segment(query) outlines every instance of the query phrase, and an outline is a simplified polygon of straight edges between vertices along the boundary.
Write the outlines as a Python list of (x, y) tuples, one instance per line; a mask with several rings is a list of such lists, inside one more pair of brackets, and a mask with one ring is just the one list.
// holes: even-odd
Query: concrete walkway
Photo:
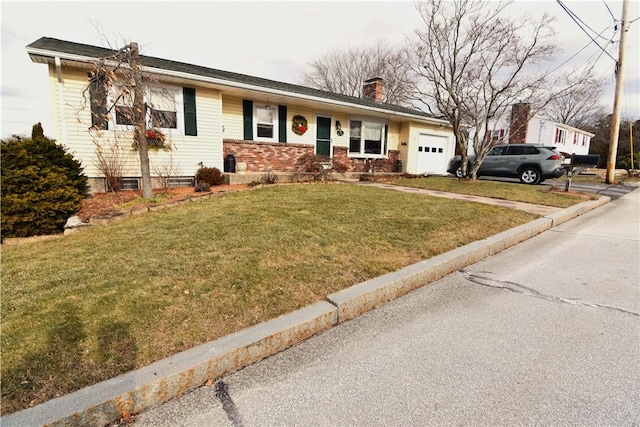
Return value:
[(324, 331), (487, 257), (497, 253), (609, 202), (610, 198), (605, 196), (564, 209), (472, 196), (402, 187), (381, 183), (357, 183), (393, 190), (508, 207), (538, 214), (541, 218), (487, 238), (367, 281), (327, 296), (325, 300), (230, 335), (158, 361), (144, 367), (19, 412), (2, 417), (0, 423), (3, 427), (20, 426), (103, 426), (158, 405), (204, 384), (218, 379)]
[(421, 194), (436, 197), (446, 198), (454, 200), (474, 202), (510, 208), (527, 212), (543, 216), (558, 212), (562, 210), (561, 208), (506, 200), (479, 196), (468, 195), (452, 193), (408, 187), (404, 187), (390, 184), (370, 182), (358, 182), (359, 185), (372, 186), (386, 189), (399, 191), (403, 192)]

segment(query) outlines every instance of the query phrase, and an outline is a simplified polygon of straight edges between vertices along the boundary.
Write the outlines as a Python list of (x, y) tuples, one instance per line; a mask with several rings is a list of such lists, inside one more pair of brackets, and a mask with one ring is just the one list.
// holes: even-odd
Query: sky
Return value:
[[(90, 1), (0, 1), (1, 29), (1, 89), (0, 93), (1, 115), (0, 133), (3, 139), (15, 134), (30, 135), (32, 125), (41, 121), (46, 135), (55, 137), (52, 115), (52, 104), (46, 65), (31, 62), (25, 47), (43, 36), (104, 47), (119, 47), (131, 41), (139, 42), (141, 54), (291, 83), (300, 83), (302, 70), (309, 62), (331, 51), (357, 46), (370, 46), (381, 40), (393, 45), (401, 44), (423, 23), (413, 1), (236, 1), (232, 2), (214, 1), (179, 2), (171, 1), (108, 2)], [(556, 0), (522, 1), (513, 2), (509, 9), (515, 17), (529, 11), (535, 14), (547, 12), (556, 17), (557, 42), (561, 52), (551, 67), (561, 66), (559, 71), (576, 69), (597, 57), (596, 74), (607, 81), (607, 89), (601, 102), (606, 111), (613, 111), (615, 81), (614, 70), (618, 54), (619, 33), (614, 33), (614, 20), (622, 17), (622, 2), (606, 0), (564, 0), (564, 4), (592, 29), (607, 39), (597, 38), (607, 53), (603, 53), (566, 13)], [(629, 0), (629, 19), (632, 23), (627, 37), (626, 68), (622, 106), (622, 118), (640, 119), (640, 21), (639, 0)]]

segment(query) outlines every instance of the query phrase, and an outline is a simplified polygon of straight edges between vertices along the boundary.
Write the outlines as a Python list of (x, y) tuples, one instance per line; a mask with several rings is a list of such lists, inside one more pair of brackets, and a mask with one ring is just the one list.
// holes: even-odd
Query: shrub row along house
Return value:
[[(383, 80), (376, 78), (364, 82), (362, 99), (256, 77), (146, 56), (140, 56), (141, 69), (155, 81), (146, 88), (145, 101), (149, 107), (148, 116), (151, 174), (158, 170), (171, 171), (172, 185), (193, 185), (196, 171), (201, 166), (225, 169), (227, 159), (246, 167), (246, 172), (295, 172), (300, 158), (308, 154), (324, 155), (346, 166), (348, 172), (366, 172), (374, 164), (377, 171), (444, 174), (448, 159), (454, 155), (454, 136), (447, 121), (414, 109), (382, 103)], [(106, 177), (97, 164), (107, 155), (121, 163), (125, 189), (140, 186), (140, 166), (137, 154), (131, 146), (133, 123), (125, 113), (132, 106), (118, 96), (118, 82), (105, 90), (91, 90), (92, 70), (99, 59), (115, 55), (110, 49), (44, 37), (26, 47), (33, 62), (48, 64), (57, 138), (81, 161), (93, 192), (106, 191)], [(96, 124), (94, 111), (109, 103), (113, 99), (116, 107), (108, 109), (106, 120)], [(231, 182), (240, 176), (230, 172)], [(117, 141), (120, 151), (114, 152), (113, 147)], [(166, 145), (172, 150), (156, 149)], [(127, 134), (130, 142), (123, 143)]]

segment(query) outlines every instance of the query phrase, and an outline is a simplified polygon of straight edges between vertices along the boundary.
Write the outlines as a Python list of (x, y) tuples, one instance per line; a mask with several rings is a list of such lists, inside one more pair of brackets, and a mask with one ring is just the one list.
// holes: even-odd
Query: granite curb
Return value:
[(190, 390), (211, 382), (271, 355), (275, 354), (333, 326), (353, 318), (482, 259), (497, 253), (609, 202), (609, 197), (601, 196), (596, 200), (588, 201), (549, 215), (482, 240), (471, 243), (448, 252), (353, 286), (327, 296), (325, 300), (156, 362), (142, 368), (1, 418), (0, 423), (3, 427), (22, 426), (103, 426), (117, 421), (128, 414), (135, 414), (163, 403)]

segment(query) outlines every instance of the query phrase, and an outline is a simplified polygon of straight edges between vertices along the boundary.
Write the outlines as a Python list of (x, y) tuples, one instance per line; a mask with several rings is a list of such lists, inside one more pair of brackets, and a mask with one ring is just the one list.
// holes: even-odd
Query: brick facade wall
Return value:
[[(223, 143), (223, 158), (230, 154), (235, 156), (236, 163), (243, 162), (247, 164), (246, 172), (296, 172), (298, 159), (306, 154), (314, 154), (314, 145), (298, 144), (274, 143), (226, 139)], [(370, 161), (374, 164), (374, 172), (399, 172), (396, 167), (399, 156), (399, 150), (389, 150), (387, 159), (372, 159), (352, 158), (348, 157), (348, 149), (344, 147), (333, 147), (334, 161), (342, 163), (348, 166), (347, 172), (369, 172)]]
[(275, 143), (227, 139), (223, 141), (223, 158), (230, 154), (235, 156), (236, 163), (243, 162), (247, 164), (246, 172), (296, 172), (297, 160), (304, 155), (314, 153), (314, 146), (306, 144), (297, 144)]

